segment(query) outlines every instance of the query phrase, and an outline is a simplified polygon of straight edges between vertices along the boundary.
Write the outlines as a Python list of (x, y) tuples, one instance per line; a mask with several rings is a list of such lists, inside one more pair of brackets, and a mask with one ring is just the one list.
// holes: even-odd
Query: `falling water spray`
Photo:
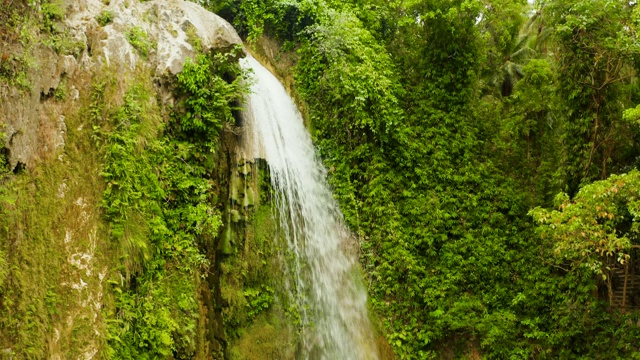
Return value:
[(300, 317), (301, 344), (298, 357), (305, 359), (349, 360), (373, 360), (378, 358), (372, 329), (368, 318), (366, 304), (366, 291), (357, 279), (355, 255), (347, 250), (352, 240), (326, 182), (326, 171), (318, 159), (309, 134), (303, 124), (301, 114), (277, 78), (252, 57), (241, 59), (241, 67), (253, 72), (253, 81), (244, 111), (246, 150), (255, 158), (264, 158), (268, 165), (280, 227), (284, 236), (288, 253), (293, 255), (285, 269), (290, 285), (287, 293), (297, 306)]

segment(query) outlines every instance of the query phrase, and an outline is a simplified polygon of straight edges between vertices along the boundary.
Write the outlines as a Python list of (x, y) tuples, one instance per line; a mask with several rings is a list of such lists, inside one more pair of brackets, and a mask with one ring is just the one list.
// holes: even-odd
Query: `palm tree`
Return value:
[(489, 65), (483, 77), (482, 83), (489, 85), (490, 93), (498, 93), (504, 97), (510, 96), (517, 81), (523, 77), (522, 67), (537, 53), (531, 46), (534, 33), (531, 19), (535, 14), (527, 14), (527, 10), (531, 6), (526, 4), (505, 2), (501, 0), (488, 0), (485, 6), (487, 16), (480, 18), (479, 22), (483, 22), (483, 27), (493, 45), (489, 47)]
[(533, 49), (539, 53), (545, 55), (547, 54), (547, 48), (552, 32), (552, 28), (548, 26), (545, 26), (545, 13), (546, 1), (536, 1), (535, 8), (524, 28), (526, 33), (531, 34), (533, 42)]
[(521, 79), (524, 75), (522, 68), (537, 52), (528, 46), (531, 38), (529, 33), (523, 31), (505, 50), (502, 60), (502, 64), (492, 77), (491, 82), (495, 87), (499, 87), (502, 96), (506, 97), (511, 95), (513, 91), (516, 82)]

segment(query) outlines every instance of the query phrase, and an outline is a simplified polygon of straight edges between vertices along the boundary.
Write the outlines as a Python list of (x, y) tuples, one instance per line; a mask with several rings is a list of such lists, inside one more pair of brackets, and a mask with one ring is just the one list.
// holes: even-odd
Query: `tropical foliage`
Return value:
[[(638, 347), (631, 345), (638, 337), (637, 313), (611, 301), (606, 292), (619, 267), (634, 263), (636, 171), (638, 152), (637, 5), (622, 1), (547, 1), (536, 2), (496, 0), (326, 1), (239, 0), (214, 3), (211, 7), (230, 19), (259, 52), (263, 36), (279, 41), (280, 56), (295, 51), (294, 88), (307, 108), (317, 148), (330, 171), (330, 181), (347, 220), (362, 244), (361, 261), (368, 279), (370, 298), (398, 358), (440, 358), (448, 354), (494, 358), (584, 358), (640, 356)], [(560, 211), (543, 210), (555, 204)]]
[[(640, 359), (640, 250), (638, 220), (640, 213), (640, 93), (637, 72), (640, 68), (640, 8), (635, 1), (611, 0), (295, 0), (199, 0), (201, 4), (230, 20), (254, 52), (275, 63), (300, 103), (344, 216), (356, 239), (373, 318), (395, 358), (580, 359)], [(290, 327), (281, 321), (297, 317), (281, 298), (271, 238), (278, 232), (272, 218), (265, 178), (255, 181), (263, 189), (255, 213), (232, 213), (224, 188), (233, 170), (220, 147), (224, 134), (233, 133), (243, 86), (236, 51), (196, 55), (179, 75), (153, 81), (146, 70), (118, 85), (108, 73), (88, 79), (76, 101), (63, 81), (56, 91), (51, 108), (70, 109), (64, 152), (25, 172), (0, 151), (0, 346), (9, 358), (45, 358), (53, 351), (75, 358), (85, 356), (84, 348), (100, 332), (102, 357), (118, 359), (195, 358), (290, 358), (296, 355)], [(0, 44), (20, 51), (0, 52), (0, 87), (19, 96), (33, 89), (27, 73), (35, 71), (34, 52), (40, 42), (58, 54), (77, 56), (83, 51), (62, 24), (67, 10), (61, 1), (4, 1), (0, 16)], [(132, 24), (125, 37), (141, 56), (153, 60), (155, 46), (144, 31)], [(171, 107), (156, 96), (160, 82), (173, 96)], [(98, 308), (64, 305), (71, 297), (80, 304), (99, 298)], [(73, 262), (81, 254), (109, 271)], [(103, 26), (115, 20), (105, 11), (94, 19)], [(220, 249), (220, 233), (235, 240)], [(78, 275), (80, 270), (93, 272), (92, 277)]]
[[(235, 55), (230, 54), (202, 55), (185, 64), (183, 72), (178, 75), (176, 93), (181, 101), (168, 124), (163, 124), (155, 99), (151, 98), (152, 90), (134, 83), (125, 94), (123, 105), (112, 113), (101, 110), (105, 84), (99, 83), (94, 86), (92, 111), (95, 137), (104, 156), (104, 168), (101, 175), (106, 183), (102, 204), (113, 242), (123, 265), (110, 281), (115, 295), (115, 313), (108, 313), (108, 357), (122, 359), (158, 358), (178, 354), (182, 358), (194, 357), (196, 349), (196, 331), (200, 314), (198, 306), (200, 286), (211, 266), (206, 254), (212, 248), (222, 222), (218, 202), (218, 189), (213, 186), (214, 164), (213, 158), (222, 127), (231, 121), (232, 102), (238, 100), (242, 93), (240, 70), (231, 60)], [(231, 82), (224, 81), (223, 77), (236, 79)], [(100, 116), (106, 112), (106, 119)]]

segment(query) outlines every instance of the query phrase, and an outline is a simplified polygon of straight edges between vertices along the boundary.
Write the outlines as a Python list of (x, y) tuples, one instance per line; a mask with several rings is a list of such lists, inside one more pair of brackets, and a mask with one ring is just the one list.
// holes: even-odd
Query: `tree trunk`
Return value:
[(612, 271), (609, 271), (609, 273), (607, 277), (607, 288), (610, 306), (611, 308), (613, 305), (613, 300), (612, 281), (612, 275), (613, 277)]
[(629, 262), (628, 260), (625, 264), (625, 271), (623, 289), (623, 295), (621, 308), (625, 308), (626, 304), (627, 294), (627, 289), (629, 270)]

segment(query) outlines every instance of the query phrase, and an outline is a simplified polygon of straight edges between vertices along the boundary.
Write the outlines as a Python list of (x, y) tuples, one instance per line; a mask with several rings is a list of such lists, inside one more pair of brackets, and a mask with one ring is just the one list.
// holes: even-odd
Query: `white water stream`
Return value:
[(310, 136), (303, 124), (302, 118), (294, 103), (278, 80), (254, 58), (249, 56), (240, 61), (242, 67), (253, 71), (254, 79), (245, 109), (245, 124), (249, 155), (255, 158), (264, 158), (268, 163), (276, 206), (283, 234), (286, 239), (289, 254), (294, 256), (287, 269), (290, 285), (288, 290), (292, 300), (297, 304), (301, 322), (301, 345), (297, 358), (308, 359), (344, 360), (357, 359), (373, 360), (378, 358), (373, 332), (368, 318), (366, 304), (366, 292), (357, 279), (354, 255), (349, 253), (350, 235), (342, 221), (342, 216), (326, 182), (326, 171), (317, 158)]

